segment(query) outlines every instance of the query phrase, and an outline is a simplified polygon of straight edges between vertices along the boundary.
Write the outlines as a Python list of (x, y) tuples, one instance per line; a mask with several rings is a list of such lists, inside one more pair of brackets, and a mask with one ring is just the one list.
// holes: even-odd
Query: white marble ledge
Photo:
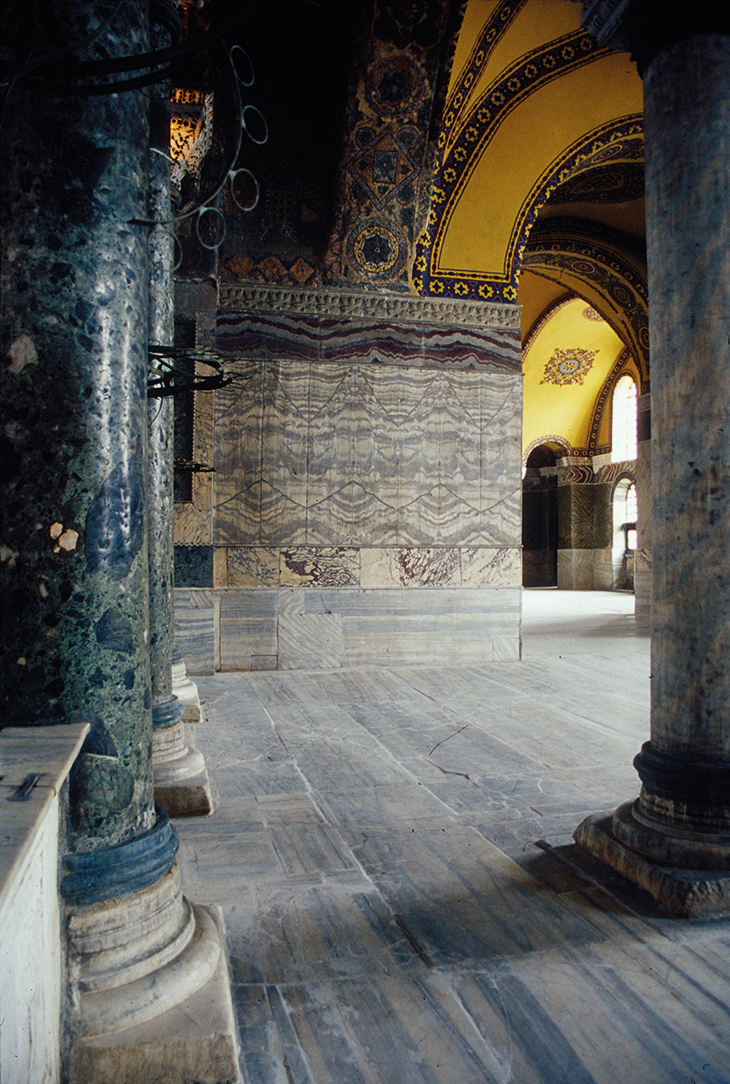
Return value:
[[(50, 806), (64, 782), (89, 730), (87, 722), (43, 727), (7, 728), (0, 732), (0, 848), (0, 912), (3, 911), (14, 882), (29, 852)], [(29, 800), (10, 802), (8, 798), (30, 773), (38, 773), (42, 776), (31, 792)]]

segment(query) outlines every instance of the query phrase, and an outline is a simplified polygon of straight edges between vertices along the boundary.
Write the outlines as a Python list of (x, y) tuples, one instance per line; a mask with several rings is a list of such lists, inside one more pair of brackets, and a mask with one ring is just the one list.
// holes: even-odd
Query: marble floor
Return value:
[(178, 821), (183, 881), (189, 898), (222, 905), (247, 1084), (728, 1084), (730, 1080), (730, 920), (690, 923), (661, 917), (646, 897), (587, 858), (572, 844), (572, 831), (586, 813), (612, 808), (639, 793), (632, 758), (648, 735), (649, 641), (634, 632), (631, 595), (529, 591), (524, 596), (524, 660), (487, 667), (418, 668), (228, 674), (196, 679), (209, 716), (195, 731), (218, 795), (213, 817)]

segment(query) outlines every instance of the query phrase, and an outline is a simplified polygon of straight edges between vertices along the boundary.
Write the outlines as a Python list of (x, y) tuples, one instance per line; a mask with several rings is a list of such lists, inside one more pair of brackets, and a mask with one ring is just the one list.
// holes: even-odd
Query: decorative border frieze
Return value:
[(327, 589), (383, 589), (519, 587), (521, 582), (521, 548), (514, 546), (355, 547), (351, 546), (301, 546), (279, 547), (243, 546), (219, 547), (215, 587), (244, 589), (285, 588), (304, 590)]
[(325, 317), (385, 320), (400, 323), (431, 323), (486, 329), (520, 329), (520, 309), (518, 305), (413, 296), (380, 292), (326, 288), (314, 290), (279, 287), (269, 285), (220, 283), (220, 311), (286, 314)]

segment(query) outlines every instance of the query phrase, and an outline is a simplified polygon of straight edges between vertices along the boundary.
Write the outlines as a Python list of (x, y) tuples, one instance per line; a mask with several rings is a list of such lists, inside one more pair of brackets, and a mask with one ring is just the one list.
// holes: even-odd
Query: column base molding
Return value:
[(202, 722), (202, 709), (197, 685), (191, 681), (186, 672), (186, 665), (183, 659), (177, 662), (173, 661), (172, 668), (172, 692), (179, 700), (183, 708), (182, 721), (192, 723)]
[(613, 815), (592, 815), (585, 819), (574, 832), (574, 839), (578, 845), (592, 856), (649, 893), (663, 911), (674, 917), (704, 919), (730, 915), (730, 869), (693, 869), (663, 865), (634, 850), (624, 840), (631, 833), (641, 832), (641, 825), (633, 819), (633, 801), (619, 807)]
[(197, 687), (197, 685), (188, 678), (184, 657), (179, 647), (173, 643), (171, 651), (171, 669), (172, 691), (181, 703), (183, 710), (182, 718), (183, 722), (199, 722), (203, 720), (202, 708)]
[(182, 721), (173, 727), (161, 730), (153, 730), (152, 751), (155, 802), (163, 808), (170, 817), (201, 816), (212, 814), (214, 808), (209, 778), (203, 755), (192, 743), (186, 741), (184, 725)]
[(170, 873), (140, 893), (70, 910), (68, 917), (70, 998), (72, 1018), (72, 1043), (68, 1058), (68, 1084), (134, 1084), (152, 1079), (160, 1084), (238, 1084), (240, 1076), (237, 1041), (220, 910), (191, 904), (182, 896), (176, 863)]

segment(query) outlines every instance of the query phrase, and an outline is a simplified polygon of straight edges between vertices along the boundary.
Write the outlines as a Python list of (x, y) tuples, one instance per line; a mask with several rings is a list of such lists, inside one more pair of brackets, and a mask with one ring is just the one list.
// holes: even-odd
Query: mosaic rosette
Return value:
[(597, 352), (573, 348), (575, 349), (557, 349), (546, 364), (544, 376), (540, 383), (544, 384), (548, 383), (558, 385), (583, 384), (585, 378), (592, 366)]

